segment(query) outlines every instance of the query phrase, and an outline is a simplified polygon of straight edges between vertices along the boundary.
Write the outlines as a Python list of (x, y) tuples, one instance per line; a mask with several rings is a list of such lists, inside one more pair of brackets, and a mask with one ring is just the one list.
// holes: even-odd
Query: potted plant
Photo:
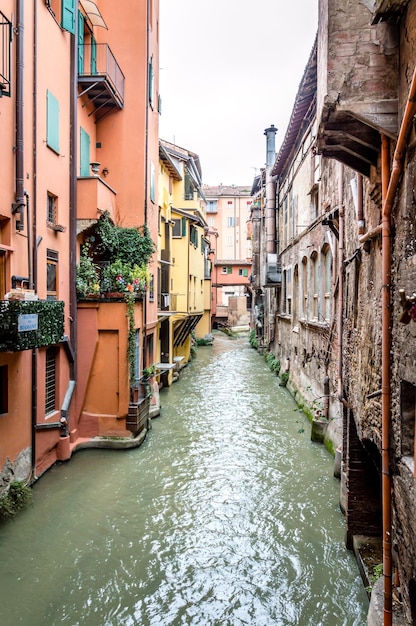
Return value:
[(77, 265), (76, 272), (76, 290), (79, 297), (86, 297), (91, 294), (98, 295), (100, 290), (100, 286), (98, 276), (98, 269), (89, 256), (87, 250), (84, 250), (81, 255), (79, 264)]

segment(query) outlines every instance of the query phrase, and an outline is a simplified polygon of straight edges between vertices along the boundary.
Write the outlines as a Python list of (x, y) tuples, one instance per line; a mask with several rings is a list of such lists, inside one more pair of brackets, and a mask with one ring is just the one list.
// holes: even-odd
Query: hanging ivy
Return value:
[(95, 249), (95, 253), (99, 254), (103, 259), (112, 263), (119, 260), (124, 264), (135, 265), (148, 265), (152, 255), (156, 250), (156, 246), (150, 236), (150, 232), (146, 224), (140, 227), (124, 227), (115, 225), (110, 216), (109, 212), (104, 212), (97, 223), (95, 231), (97, 242)]
[(131, 389), (135, 383), (136, 357), (136, 352), (135, 345), (136, 333), (134, 313), (135, 303), (135, 299), (134, 294), (128, 293), (125, 296), (125, 300), (127, 307), (128, 330), (127, 347), (127, 358), (129, 370), (129, 381)]
[[(61, 342), (64, 334), (64, 301), (17, 301), (9, 300), (1, 303), (0, 308), (0, 350), (19, 351), (51, 345)], [(26, 315), (36, 316), (38, 328), (35, 330), (19, 330), (19, 316)]]

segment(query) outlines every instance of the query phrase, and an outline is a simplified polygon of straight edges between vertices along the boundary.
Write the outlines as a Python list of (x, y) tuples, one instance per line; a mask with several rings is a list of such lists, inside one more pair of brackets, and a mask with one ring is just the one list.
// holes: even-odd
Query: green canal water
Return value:
[(234, 341), (218, 333), (212, 347), (199, 347), (196, 359), (182, 371), (179, 382), (161, 392), (162, 410), (141, 448), (125, 451), (85, 450), (77, 452), (70, 461), (53, 467), (34, 485), (33, 504), (13, 521), (0, 525), (0, 623), (4, 626), (86, 625), (91, 626), (365, 626), (368, 603), (354, 557), (344, 548), (345, 522), (338, 505), (339, 483), (333, 476), (333, 459), (323, 447), (310, 441), (310, 424), (296, 408), (287, 390), (282, 389), (262, 358), (250, 348), (246, 337)]

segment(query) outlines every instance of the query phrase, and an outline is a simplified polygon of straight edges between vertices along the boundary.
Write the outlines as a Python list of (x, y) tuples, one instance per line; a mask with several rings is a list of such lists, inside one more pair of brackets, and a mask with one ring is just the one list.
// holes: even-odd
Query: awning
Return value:
[(80, 0), (80, 4), (84, 10), (88, 18), (93, 26), (99, 26), (108, 29), (108, 28), (96, 4), (91, 0)]

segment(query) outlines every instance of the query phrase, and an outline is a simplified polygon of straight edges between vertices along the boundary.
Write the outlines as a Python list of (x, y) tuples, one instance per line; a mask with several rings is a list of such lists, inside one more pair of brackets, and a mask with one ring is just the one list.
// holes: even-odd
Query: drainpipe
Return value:
[(16, 225), (16, 230), (21, 232), (24, 228), (24, 172), (24, 117), (23, 112), (24, 78), (24, 0), (17, 0), (16, 5), (16, 33), (17, 37), (16, 54), (16, 100), (15, 107), (16, 125), (15, 166), (16, 170), (15, 179), (15, 203), (12, 204), (12, 214), (18, 214)]
[(338, 353), (338, 399), (340, 403), (340, 411), (342, 416), (343, 408), (343, 321), (344, 291), (344, 165), (339, 162), (339, 229), (338, 252)]
[[(413, 122), (413, 118), (416, 112), (416, 68), (415, 68), (393, 158), (392, 169), (386, 193), (383, 197), (382, 224), (382, 332), (382, 479), (383, 511), (383, 561), (384, 583), (384, 626), (392, 626), (392, 565), (391, 550), (392, 546), (391, 533), (391, 487), (389, 447), (390, 430), (391, 374), (390, 352), (391, 344), (391, 214), (397, 189), (403, 169), (403, 162), (407, 144), (407, 138)], [(382, 183), (388, 179), (388, 170), (386, 166), (388, 159), (388, 139), (382, 135)]]
[(392, 562), (391, 558), (392, 550), (391, 525), (391, 480), (389, 466), (390, 412), (391, 391), (390, 384), (390, 347), (391, 343), (390, 334), (391, 315), (390, 309), (391, 269), (391, 205), (386, 205), (389, 173), (389, 139), (382, 134), (382, 196), (383, 200), (382, 223), (382, 510), (383, 532), (383, 563), (384, 585), (384, 626), (392, 625)]
[(73, 353), (73, 358), (70, 362), (70, 375), (69, 388), (77, 378), (77, 310), (76, 287), (76, 272), (77, 220), (76, 208), (77, 206), (77, 178), (76, 174), (77, 136), (77, 106), (78, 90), (77, 86), (78, 54), (78, 19), (75, 19), (75, 32), (70, 37), (70, 121), (71, 128), (70, 133), (70, 169), (69, 176), (70, 180), (69, 197), (69, 253), (70, 265), (69, 306), (70, 328), (70, 341)]
[[(146, 28), (146, 83), (145, 106), (145, 161), (144, 198), (144, 222), (147, 227), (148, 209), (148, 174), (149, 140), (148, 136), (149, 132), (149, 72), (150, 50), (150, 4), (151, 0), (147, 0), (146, 21), (147, 19)], [(143, 355), (146, 355), (146, 366), (148, 356), (146, 352), (147, 318), (148, 291), (146, 290), (142, 307), (143, 329)]]

